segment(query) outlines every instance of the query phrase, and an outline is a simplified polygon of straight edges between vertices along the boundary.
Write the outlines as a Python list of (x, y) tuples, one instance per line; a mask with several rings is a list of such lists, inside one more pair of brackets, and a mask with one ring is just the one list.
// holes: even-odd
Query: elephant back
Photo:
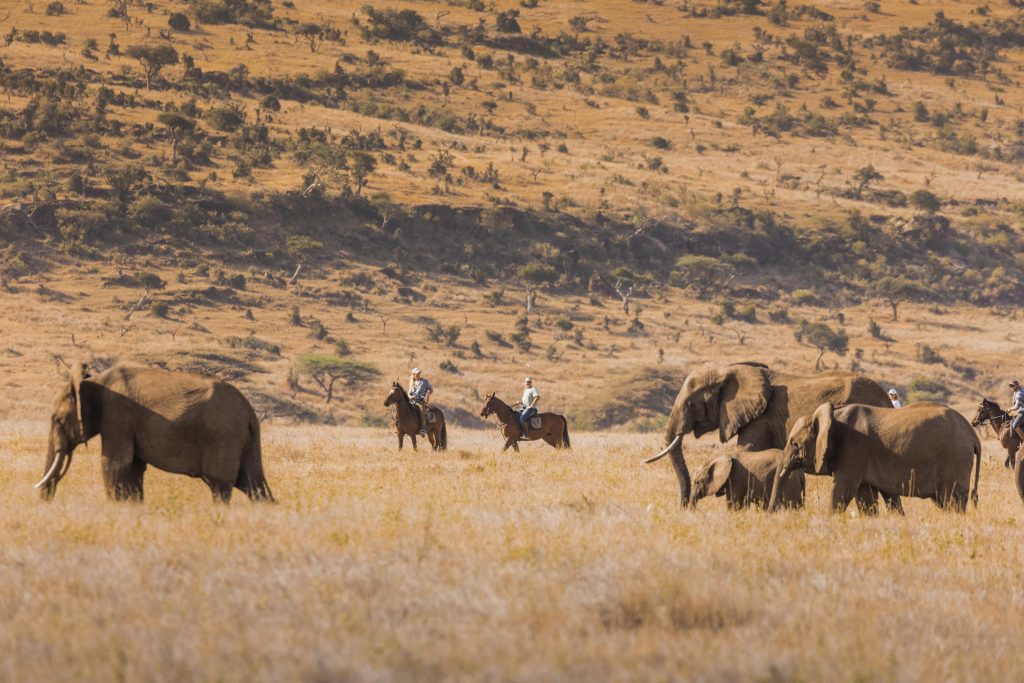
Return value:
[(885, 391), (878, 383), (862, 375), (844, 371), (831, 371), (805, 376), (778, 374), (773, 376), (773, 407), (778, 428), (774, 437), (776, 447), (782, 447), (795, 421), (801, 417), (812, 414), (823, 402), (838, 405), (856, 403), (879, 407), (891, 407)]

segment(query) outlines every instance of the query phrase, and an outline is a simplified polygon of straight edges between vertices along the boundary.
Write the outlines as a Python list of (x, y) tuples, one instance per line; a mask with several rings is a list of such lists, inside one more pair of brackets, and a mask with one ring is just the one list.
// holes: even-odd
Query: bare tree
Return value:
[(623, 311), (628, 317), (629, 311), (630, 299), (634, 290), (634, 285), (630, 284), (628, 290), (626, 290), (621, 280), (617, 280), (614, 286), (614, 289), (622, 301)]

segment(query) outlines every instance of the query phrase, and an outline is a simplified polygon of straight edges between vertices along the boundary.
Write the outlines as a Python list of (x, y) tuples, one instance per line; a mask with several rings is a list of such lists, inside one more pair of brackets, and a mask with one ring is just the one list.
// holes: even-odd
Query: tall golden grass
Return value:
[[(452, 432), (453, 450), (442, 454), (398, 452), (386, 430), (270, 427), (264, 437), (268, 476), (280, 504), (256, 506), (238, 496), (230, 506), (215, 506), (201, 482), (151, 471), (143, 505), (106, 502), (98, 474), (98, 443), (82, 452), (52, 504), (36, 501), (30, 488), (42, 465), (44, 423), (7, 421), (1, 431), (0, 514), (0, 677), (9, 680), (797, 680), (996, 680), (1016, 677), (1024, 663), (1020, 637), (1021, 506), (989, 440), (982, 474), (980, 507), (963, 515), (942, 512), (924, 501), (908, 501), (906, 517), (859, 518), (825, 512), (829, 482), (811, 477), (808, 510), (787, 513), (727, 512), (716, 498), (691, 511), (680, 511), (670, 466), (642, 466), (639, 458), (657, 445), (657, 436), (576, 434), (572, 453), (529, 444), (521, 455), (499, 454), (497, 434)], [(696, 464), (727, 447), (687, 440), (688, 459)]]

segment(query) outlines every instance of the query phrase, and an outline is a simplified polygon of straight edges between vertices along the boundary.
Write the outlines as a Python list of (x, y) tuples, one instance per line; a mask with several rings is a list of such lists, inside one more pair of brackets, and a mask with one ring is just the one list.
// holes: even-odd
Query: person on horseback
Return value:
[(533, 385), (532, 378), (528, 376), (524, 381), (525, 388), (521, 399), (522, 409), (519, 418), (521, 433), (521, 438), (526, 439), (528, 435), (528, 426), (529, 420), (537, 414), (537, 410), (536, 406), (540, 397), (538, 390)]
[(423, 377), (419, 368), (411, 369), (410, 387), (408, 392), (411, 403), (416, 406), (419, 412), (420, 424), (420, 434), (425, 437), (427, 428), (427, 410), (429, 410), (429, 399), (433, 392), (432, 385), (427, 379)]
[(1024, 443), (1024, 389), (1017, 380), (1013, 380), (1009, 385), (1012, 391), (1012, 406), (1009, 412), (1014, 415), (1011, 427)]
[(898, 394), (897, 390), (895, 388), (891, 388), (888, 392), (888, 396), (892, 404), (892, 408), (901, 408), (901, 401)]

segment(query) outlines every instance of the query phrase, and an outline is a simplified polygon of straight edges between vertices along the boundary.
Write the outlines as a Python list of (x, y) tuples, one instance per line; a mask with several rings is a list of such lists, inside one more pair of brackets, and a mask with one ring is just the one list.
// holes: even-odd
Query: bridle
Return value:
[[(995, 405), (984, 399), (979, 406), (979, 416), (974, 423), (974, 426), (979, 427), (987, 425), (991, 427), (996, 438), (999, 438), (999, 432), (997, 426), (993, 423), (998, 419), (1000, 428), (1007, 422), (1011, 420), (1008, 411), (1002, 410), (996, 406), (996, 410), (1001, 410), (1001, 412), (993, 413), (991, 408)], [(980, 417), (982, 409), (989, 412), (985, 417)]]

